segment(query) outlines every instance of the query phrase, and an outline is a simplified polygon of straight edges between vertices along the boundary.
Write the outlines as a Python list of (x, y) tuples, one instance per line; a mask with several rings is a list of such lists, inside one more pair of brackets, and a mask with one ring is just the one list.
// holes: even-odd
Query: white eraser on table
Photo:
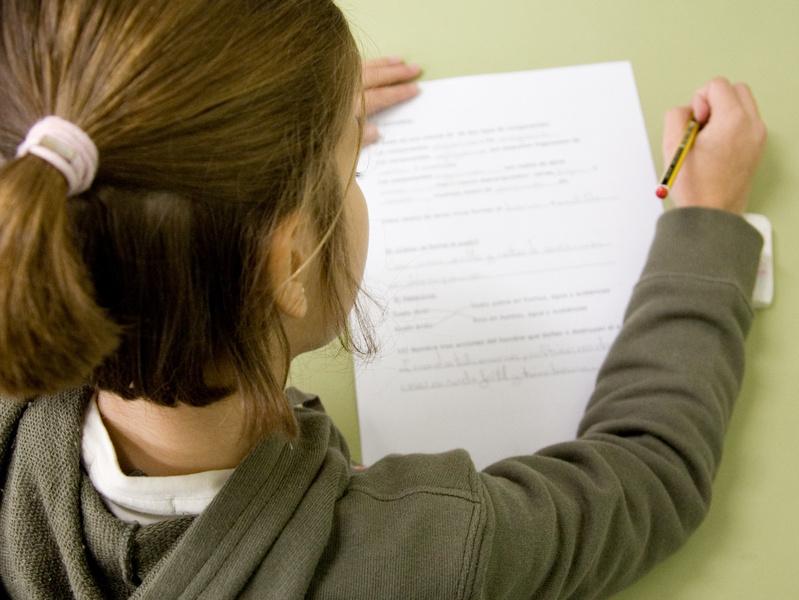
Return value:
[(771, 223), (767, 217), (759, 214), (748, 213), (743, 216), (749, 223), (759, 231), (764, 240), (752, 302), (755, 308), (765, 308), (770, 306), (773, 300), (774, 288), (774, 277), (772, 231)]

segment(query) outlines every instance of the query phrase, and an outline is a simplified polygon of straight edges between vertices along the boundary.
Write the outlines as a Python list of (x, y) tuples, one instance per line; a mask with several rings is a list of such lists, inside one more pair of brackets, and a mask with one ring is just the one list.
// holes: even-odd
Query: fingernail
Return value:
[(386, 59), (389, 65), (395, 65), (403, 63), (403, 61), (402, 57), (396, 56), (391, 56)]
[(415, 64), (412, 64), (408, 65), (409, 70), (413, 71), (414, 72), (421, 72), (422, 68), (419, 64), (413, 63)]

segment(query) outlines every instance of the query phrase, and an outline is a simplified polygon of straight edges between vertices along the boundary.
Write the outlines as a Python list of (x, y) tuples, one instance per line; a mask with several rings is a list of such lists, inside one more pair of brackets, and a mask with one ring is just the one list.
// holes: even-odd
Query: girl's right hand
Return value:
[(679, 207), (695, 206), (718, 209), (740, 214), (745, 211), (752, 180), (764, 147), (767, 135), (766, 127), (760, 116), (756, 102), (748, 86), (742, 83), (732, 85), (726, 78), (715, 78), (697, 91), (691, 105), (672, 109), (666, 115), (663, 140), (663, 155), (668, 166), (683, 136), (685, 128), (692, 114), (702, 127), (696, 139), (695, 145), (689, 153), (672, 189), (674, 204)]

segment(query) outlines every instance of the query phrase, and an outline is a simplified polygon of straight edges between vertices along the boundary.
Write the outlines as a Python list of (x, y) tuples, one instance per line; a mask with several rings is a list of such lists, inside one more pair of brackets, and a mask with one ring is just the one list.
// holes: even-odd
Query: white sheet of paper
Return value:
[(661, 207), (654, 194), (656, 179), (631, 65), (621, 62), (528, 72), (467, 77), (421, 83), (421, 96), (378, 117), (382, 142), (363, 151), (358, 176), (370, 209), (370, 249), (364, 288), (382, 305), (370, 309), (382, 348), (378, 359), (368, 364), (356, 364), (356, 386), (364, 463), (369, 464), (389, 453), (436, 452), (465, 447), (479, 469), (500, 458), (533, 452), (551, 443), (572, 439), (594, 385), (596, 373), (618, 331), (629, 296), (641, 270)]

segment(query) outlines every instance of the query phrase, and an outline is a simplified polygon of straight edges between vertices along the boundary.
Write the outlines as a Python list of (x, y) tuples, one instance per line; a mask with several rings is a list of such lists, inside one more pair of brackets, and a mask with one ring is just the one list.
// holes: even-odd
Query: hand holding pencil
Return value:
[[(694, 94), (691, 106), (673, 108), (666, 115), (663, 141), (666, 175), (669, 168), (680, 162), (676, 179), (671, 176), (670, 195), (677, 207), (696, 206), (725, 210), (739, 214), (745, 211), (752, 180), (764, 147), (766, 138), (766, 127), (760, 116), (756, 102), (747, 85), (739, 83), (734, 85), (724, 78), (715, 78)], [(688, 151), (679, 153), (678, 149), (683, 142), (688, 143)], [(689, 125), (692, 119), (696, 121), (695, 133)]]

